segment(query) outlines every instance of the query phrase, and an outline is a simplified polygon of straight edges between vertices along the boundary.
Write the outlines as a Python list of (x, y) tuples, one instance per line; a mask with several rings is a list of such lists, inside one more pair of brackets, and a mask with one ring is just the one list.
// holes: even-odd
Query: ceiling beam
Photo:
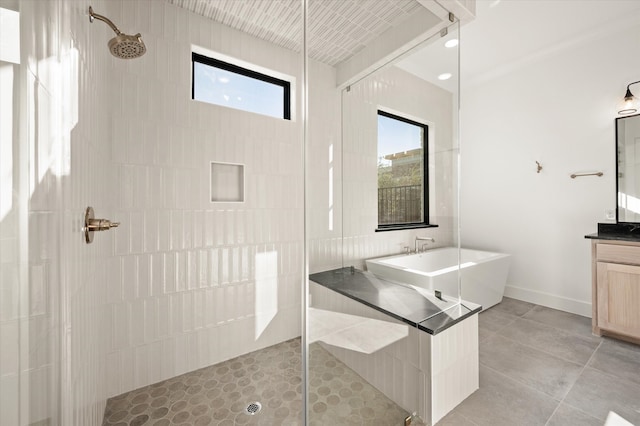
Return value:
[(475, 0), (416, 0), (424, 7), (400, 25), (389, 29), (375, 39), (359, 52), (336, 66), (337, 74), (337, 87), (341, 89), (355, 83), (381, 67), (398, 60), (413, 48), (452, 24), (449, 20), (449, 11), (453, 12), (456, 17), (464, 17), (462, 24), (474, 19), (475, 7)]

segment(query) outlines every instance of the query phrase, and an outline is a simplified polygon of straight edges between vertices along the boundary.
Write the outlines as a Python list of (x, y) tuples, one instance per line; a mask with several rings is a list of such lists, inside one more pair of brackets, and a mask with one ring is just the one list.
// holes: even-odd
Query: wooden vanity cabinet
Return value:
[(592, 326), (594, 335), (609, 335), (640, 344), (640, 242), (635, 242), (612, 240), (592, 240), (593, 309)]

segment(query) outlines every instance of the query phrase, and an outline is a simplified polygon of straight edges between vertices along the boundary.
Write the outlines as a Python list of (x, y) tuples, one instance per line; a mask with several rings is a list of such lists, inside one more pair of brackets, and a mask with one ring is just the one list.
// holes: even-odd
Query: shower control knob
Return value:
[(108, 230), (114, 227), (118, 227), (120, 223), (116, 222), (112, 222), (106, 219), (90, 219), (87, 228), (91, 231), (101, 231)]
[(113, 222), (107, 219), (96, 219), (94, 213), (93, 207), (88, 207), (85, 212), (85, 221), (83, 230), (85, 235), (85, 242), (88, 244), (93, 242), (93, 233), (96, 231), (103, 231), (108, 230), (117, 227), (121, 224), (118, 222)]

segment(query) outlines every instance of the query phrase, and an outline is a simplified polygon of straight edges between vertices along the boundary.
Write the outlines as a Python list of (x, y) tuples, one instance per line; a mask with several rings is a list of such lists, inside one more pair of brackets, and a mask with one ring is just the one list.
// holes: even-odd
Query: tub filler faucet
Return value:
[(419, 253), (422, 251), (426, 251), (426, 244), (423, 245), (422, 250), (420, 250), (418, 246), (420, 240), (421, 241), (429, 241), (435, 243), (435, 242), (434, 238), (430, 237), (426, 237), (416, 236), (415, 239), (415, 253)]

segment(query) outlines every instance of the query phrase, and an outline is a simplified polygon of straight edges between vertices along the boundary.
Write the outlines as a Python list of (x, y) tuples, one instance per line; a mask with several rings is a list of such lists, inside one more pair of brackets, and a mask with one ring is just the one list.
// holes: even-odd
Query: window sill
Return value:
[(429, 228), (439, 227), (437, 224), (407, 224), (405, 225), (393, 225), (378, 227), (374, 232), (381, 232), (401, 230)]

